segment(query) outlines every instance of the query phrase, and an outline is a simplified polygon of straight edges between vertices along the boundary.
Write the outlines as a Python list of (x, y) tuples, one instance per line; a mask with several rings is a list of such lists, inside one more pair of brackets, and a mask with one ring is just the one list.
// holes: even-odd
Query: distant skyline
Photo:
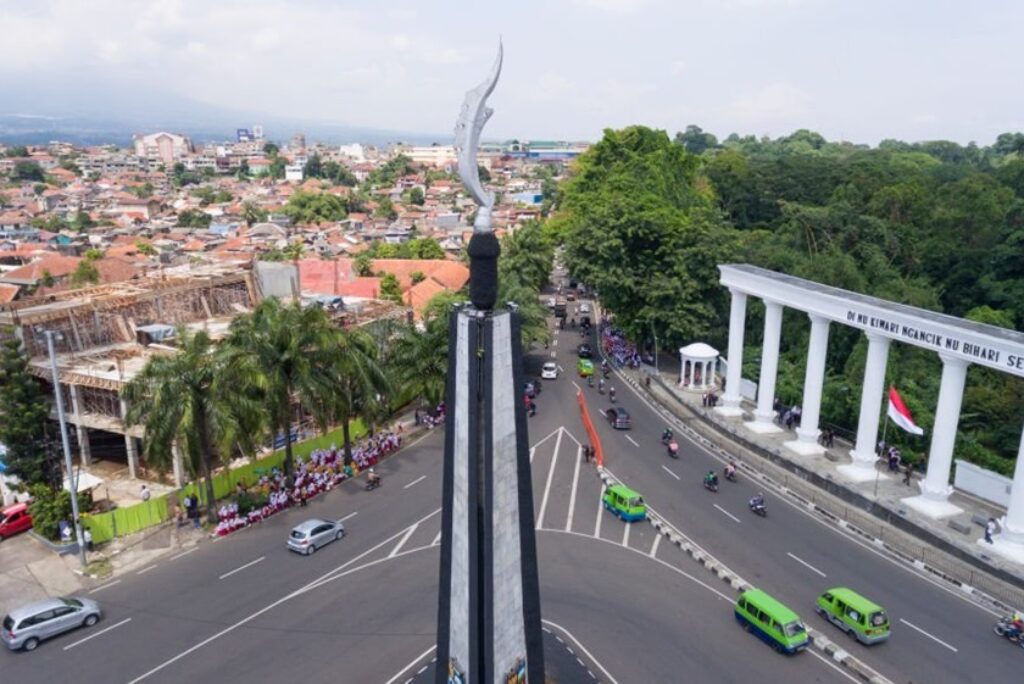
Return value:
[[(722, 138), (731, 133), (778, 136), (806, 127), (831, 138), (876, 145), (883, 138), (991, 143), (1000, 132), (1024, 130), (1024, 101), (1017, 70), (1024, 52), (1018, 33), (1024, 22), (1024, 3), (998, 0), (972, 4), (946, 1), (738, 0), (524, 0), (492, 6), (463, 1), (443, 3), (317, 0), (1, 0), (0, 114), (130, 113), (135, 120), (168, 118), (166, 102), (196, 101), (214, 111), (239, 111), (239, 128), (268, 119), (329, 123), (347, 127), (414, 132), (448, 142), (464, 92), (485, 77), (501, 35), (507, 52), (502, 77), (490, 101), (496, 112), (486, 131), (488, 138), (597, 140), (604, 128), (641, 124), (676, 132), (694, 123)], [(175, 117), (190, 116), (186, 106)]]

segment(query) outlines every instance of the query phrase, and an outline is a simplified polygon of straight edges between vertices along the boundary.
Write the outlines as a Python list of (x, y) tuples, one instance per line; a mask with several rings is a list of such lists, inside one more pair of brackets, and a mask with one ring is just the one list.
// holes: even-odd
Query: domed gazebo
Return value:
[(680, 348), (681, 371), (680, 375), (679, 386), (693, 391), (703, 391), (713, 388), (715, 384), (715, 369), (719, 352), (709, 345), (701, 342), (696, 342)]

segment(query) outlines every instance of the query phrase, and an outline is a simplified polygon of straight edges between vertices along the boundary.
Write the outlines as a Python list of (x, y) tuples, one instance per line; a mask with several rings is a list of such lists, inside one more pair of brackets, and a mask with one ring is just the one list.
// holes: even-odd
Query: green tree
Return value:
[(152, 183), (147, 181), (141, 185), (131, 187), (130, 192), (140, 198), (145, 199), (152, 197), (155, 189)]
[(331, 418), (342, 425), (345, 463), (352, 464), (352, 441), (350, 431), (350, 421), (359, 416), (369, 423), (380, 413), (379, 398), (386, 398), (392, 391), (390, 379), (378, 361), (377, 346), (373, 338), (364, 329), (352, 328), (335, 332), (333, 346), (329, 349), (332, 376), (334, 380), (330, 398)]
[(392, 301), (399, 304), (403, 304), (403, 295), (397, 277), (391, 273), (385, 273), (381, 278), (379, 296), (382, 299)]
[(293, 194), (284, 208), (283, 212), (292, 218), (293, 222), (299, 224), (311, 223), (315, 224), (328, 223), (343, 220), (347, 215), (346, 203), (340, 198), (328, 193), (316, 193), (300, 191)]
[(395, 340), (391, 357), (393, 361), (392, 370), (397, 382), (408, 397), (420, 397), (432, 407), (438, 404), (444, 399), (446, 388), (449, 336), (448, 319), (456, 304), (466, 299), (462, 296), (454, 293), (442, 293), (432, 298), (424, 310), (422, 331), (413, 325), (405, 327)]
[(422, 188), (415, 186), (409, 191), (409, 200), (411, 204), (421, 206), (425, 204), (425, 196)]
[(277, 156), (279, 153), (279, 147), (276, 143), (268, 142), (263, 145), (263, 151), (265, 155), (272, 158)]
[(352, 187), (357, 185), (358, 181), (352, 173), (345, 165), (332, 161), (323, 162), (322, 171), (322, 177), (337, 185)]
[[(60, 522), (72, 520), (73, 512), (70, 492), (60, 487), (55, 489), (42, 484), (34, 484), (27, 488), (33, 498), (28, 510), (32, 516), (33, 528), (36, 532), (53, 541), (60, 541)], [(92, 505), (91, 491), (78, 493), (79, 511), (88, 511)]]
[(354, 258), (354, 269), (357, 276), (364, 277), (369, 277), (373, 275), (372, 260), (371, 255), (366, 252), (361, 252)]
[(420, 259), (444, 259), (445, 255), (444, 251), (436, 239), (425, 237), (411, 240), (406, 243), (411, 258)]
[(22, 353), (21, 342), (12, 336), (0, 343), (0, 442), (8, 448), (4, 460), (9, 474), (17, 476), (25, 485), (42, 484), (54, 490), (61, 488), (62, 473), (54, 448), (56, 444), (50, 440), (47, 430), (49, 423), (49, 405), (44, 399), (37, 380), (29, 371), (27, 357)]
[(5, 155), (7, 158), (28, 157), (29, 155), (29, 149), (25, 146), (14, 146), (6, 148)]
[(82, 233), (86, 232), (96, 224), (92, 219), (89, 213), (80, 210), (76, 212), (74, 219), (71, 221), (71, 227), (78, 232)]
[(287, 161), (281, 157), (274, 157), (271, 162), (268, 169), (268, 173), (271, 178), (278, 180), (285, 179)]
[(248, 180), (251, 176), (251, 170), (247, 159), (242, 159), (239, 165), (238, 169), (236, 173), (236, 177), (240, 180)]
[(416, 271), (410, 272), (410, 279), (412, 284), (415, 285), (425, 280), (426, 278), (425, 274), (421, 271)]
[(302, 258), (306, 251), (306, 245), (300, 240), (294, 240), (285, 247), (282, 251), (283, 254), (288, 260), (297, 261)]
[(72, 286), (77, 287), (93, 284), (99, 284), (101, 275), (91, 259), (86, 258), (79, 262), (77, 266), (70, 276), (70, 282)]
[(268, 212), (251, 201), (244, 201), (242, 207), (242, 217), (246, 224), (250, 227), (256, 223), (265, 222), (268, 217)]
[(693, 125), (688, 125), (685, 132), (677, 132), (673, 142), (683, 146), (692, 154), (699, 155), (703, 154), (706, 150), (714, 148), (718, 146), (717, 138), (712, 134), (704, 132), (699, 126)]
[(334, 382), (332, 354), (337, 343), (336, 332), (326, 312), (318, 307), (303, 307), (300, 303), (284, 304), (274, 298), (263, 300), (253, 312), (233, 319), (224, 348), (233, 384), (257, 397), (266, 414), (265, 424), (269, 427), (272, 437), (283, 434), (285, 441), (285, 474), (290, 479), (293, 472), (293, 441), (291, 428), (298, 415), (296, 409), (313, 416), (322, 429), (326, 428)]
[(305, 177), (316, 178), (320, 178), (324, 177), (324, 168), (320, 156), (317, 154), (313, 154), (308, 159), (304, 168)]
[(138, 252), (146, 256), (157, 256), (159, 253), (157, 249), (150, 243), (137, 239), (134, 244)]
[(244, 451), (250, 451), (258, 420), (259, 405), (238, 387), (235, 376), (226, 370), (225, 359), (215, 351), (209, 335), (203, 329), (194, 333), (182, 326), (176, 333), (177, 354), (152, 356), (142, 370), (125, 388), (124, 395), (128, 406), (127, 423), (145, 426), (144, 450), (147, 462), (165, 471), (173, 461), (172, 448), (176, 444), (180, 447), (191, 472), (204, 478), (208, 520), (217, 521), (212, 472), (219, 458), (226, 458), (239, 444)]
[(179, 214), (177, 218), (177, 226), (181, 227), (202, 228), (208, 228), (212, 220), (212, 216), (200, 210), (196, 210), (186, 209)]
[(31, 161), (17, 161), (15, 164), (10, 176), (13, 181), (25, 182), (33, 181), (40, 182), (45, 182), (45, 174), (37, 162)]
[(389, 196), (383, 195), (377, 198), (377, 207), (374, 213), (376, 216), (390, 220), (395, 220), (398, 215)]

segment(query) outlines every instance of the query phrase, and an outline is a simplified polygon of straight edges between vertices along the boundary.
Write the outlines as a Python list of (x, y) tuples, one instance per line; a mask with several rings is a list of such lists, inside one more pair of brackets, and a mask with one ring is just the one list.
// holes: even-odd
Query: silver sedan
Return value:
[(287, 543), (289, 549), (305, 555), (311, 555), (319, 548), (335, 540), (339, 540), (345, 536), (345, 528), (341, 521), (330, 521), (314, 518), (302, 522), (291, 531)]

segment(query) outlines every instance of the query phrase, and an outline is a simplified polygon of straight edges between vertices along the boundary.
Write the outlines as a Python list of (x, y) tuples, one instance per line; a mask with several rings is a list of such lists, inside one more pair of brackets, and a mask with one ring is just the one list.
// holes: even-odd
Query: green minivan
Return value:
[(646, 505), (641, 495), (635, 491), (621, 484), (616, 484), (607, 488), (603, 496), (603, 501), (605, 508), (624, 521), (631, 522), (646, 519)]
[(837, 587), (828, 590), (819, 596), (816, 602), (815, 610), (836, 626), (850, 634), (863, 644), (869, 645), (886, 641), (890, 635), (890, 623), (887, 613), (879, 606), (866, 598), (847, 588)]
[(806, 628), (797, 614), (786, 606), (760, 589), (751, 589), (742, 593), (736, 602), (734, 612), (737, 621), (748, 631), (752, 631), (764, 641), (781, 653), (792, 654), (807, 648), (809, 640)]

